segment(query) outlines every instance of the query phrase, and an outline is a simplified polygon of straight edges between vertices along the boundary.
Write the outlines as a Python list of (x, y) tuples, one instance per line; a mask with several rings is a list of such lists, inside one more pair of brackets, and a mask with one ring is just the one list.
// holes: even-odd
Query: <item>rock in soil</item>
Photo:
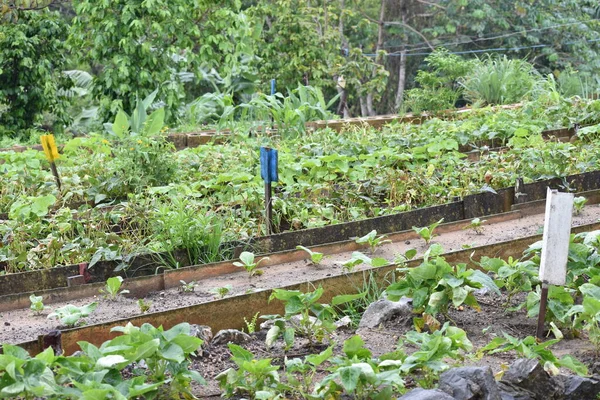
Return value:
[(212, 330), (209, 326), (204, 325), (190, 324), (190, 336), (200, 338), (203, 342), (203, 346), (205, 346), (211, 341), (213, 337)]
[(507, 382), (499, 381), (498, 385), (501, 395), (501, 400), (537, 400), (538, 396), (534, 393), (511, 383)]
[(440, 375), (438, 388), (452, 396), (457, 400), (501, 400), (500, 392), (490, 367), (463, 367), (461, 368), (453, 368)]
[(454, 398), (446, 393), (442, 391), (438, 390), (427, 390), (419, 388), (413, 390), (398, 398), (398, 400), (454, 400)]
[(535, 394), (535, 399), (552, 400), (562, 399), (564, 391), (563, 382), (550, 376), (536, 359), (518, 359), (511, 365), (509, 369), (502, 378), (501, 382), (505, 382), (526, 390)]
[(596, 400), (600, 391), (600, 380), (595, 377), (591, 378), (576, 376), (561, 376), (560, 378), (563, 380), (565, 389), (564, 396), (564, 400)]
[(242, 344), (250, 341), (251, 339), (250, 335), (238, 330), (234, 329), (229, 329), (225, 330), (218, 331), (214, 337), (212, 341), (212, 345), (218, 345), (222, 344), (225, 345), (229, 343)]
[(400, 301), (395, 302), (385, 299), (379, 300), (370, 304), (364, 313), (359, 324), (359, 328), (375, 328), (385, 322), (397, 317), (406, 317), (408, 321), (412, 322), (412, 308), (410, 304), (413, 300), (411, 299), (403, 297)]

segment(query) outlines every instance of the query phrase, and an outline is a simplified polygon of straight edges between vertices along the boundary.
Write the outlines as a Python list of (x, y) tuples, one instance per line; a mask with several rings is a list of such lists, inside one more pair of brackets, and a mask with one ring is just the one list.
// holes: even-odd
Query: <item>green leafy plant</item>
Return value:
[(41, 315), (41, 314), (47, 307), (43, 305), (43, 300), (42, 296), (36, 296), (35, 294), (31, 294), (29, 298), (31, 303), (30, 308), (33, 311), (34, 315)]
[(390, 262), (383, 258), (377, 257), (375, 258), (371, 258), (360, 252), (352, 252), (352, 258), (342, 263), (343, 268), (348, 272), (352, 272), (356, 266), (364, 263), (369, 265), (373, 267), (379, 267), (384, 266), (389, 264)]
[(187, 283), (183, 280), (180, 280), (180, 284), (181, 284), (179, 288), (180, 291), (186, 293), (190, 293), (194, 292), (195, 288), (197, 285), (198, 284), (194, 281)]
[(239, 267), (243, 268), (249, 273), (250, 277), (257, 275), (262, 275), (263, 271), (257, 269), (260, 264), (264, 261), (268, 261), (269, 257), (264, 257), (259, 260), (255, 263), (255, 255), (250, 252), (242, 252), (239, 258), (241, 262), (233, 262), (233, 265)]
[(498, 258), (490, 258), (485, 256), (480, 259), (479, 265), (486, 271), (494, 273), (494, 281), (499, 288), (504, 288), (508, 294), (506, 305), (510, 304), (512, 298), (515, 294), (523, 292), (528, 292), (532, 291), (534, 287), (540, 283), (538, 276), (539, 274), (539, 267), (531, 260), (520, 261), (511, 257), (506, 260)]
[(310, 257), (312, 264), (317, 265), (320, 263), (323, 257), (323, 253), (313, 251), (306, 247), (299, 245), (295, 247), (298, 250), (302, 250), (306, 252)]
[(232, 286), (230, 285), (226, 285), (226, 286), (214, 288), (209, 291), (219, 296), (219, 298), (223, 298), (229, 294), (232, 288)]
[(533, 336), (529, 336), (523, 339), (516, 338), (504, 332), (502, 337), (494, 338), (490, 343), (479, 350), (478, 353), (480, 356), (485, 353), (493, 354), (501, 352), (505, 352), (514, 350), (518, 355), (523, 357), (541, 360), (544, 364), (544, 369), (555, 376), (559, 372), (558, 368), (563, 367), (571, 370), (579, 375), (587, 375), (587, 367), (573, 356), (569, 355), (565, 355), (559, 359), (553, 354), (549, 347), (559, 342), (561, 339), (555, 339), (540, 343)]
[[(398, 363), (397, 359), (405, 355), (396, 353), (393, 357), (388, 354), (388, 359), (382, 361), (372, 357), (371, 351), (364, 347), (364, 341), (357, 335), (344, 341), (343, 348), (344, 355), (340, 357), (334, 357), (330, 359), (332, 366), (327, 370), (331, 373), (317, 383), (312, 394), (317, 398), (326, 398), (344, 393), (356, 399), (373, 399), (380, 400), (394, 398), (393, 393), (399, 393), (404, 387), (404, 382), (399, 373)], [(327, 353), (317, 358), (315, 363), (320, 361)]]
[(272, 359), (268, 358), (256, 360), (251, 352), (233, 343), (229, 343), (228, 346), (232, 354), (231, 360), (236, 364), (237, 369), (230, 368), (218, 374), (215, 378), (219, 383), (219, 387), (223, 390), (223, 396), (229, 398), (236, 395), (247, 396), (254, 398), (277, 399), (277, 393), (280, 387), (280, 378), (278, 372), (279, 366), (272, 365)]
[(97, 302), (93, 302), (85, 306), (79, 307), (69, 304), (57, 309), (53, 312), (48, 315), (48, 319), (54, 318), (58, 318), (61, 324), (68, 327), (72, 327), (76, 326), (81, 319), (88, 316), (97, 308), (98, 304)]
[(319, 366), (323, 365), (327, 361), (331, 359), (333, 354), (331, 346), (318, 354), (312, 354), (303, 358), (297, 357), (285, 359), (285, 373), (288, 392), (292, 398), (295, 396), (302, 398), (310, 398), (311, 394), (311, 389), (314, 384), (314, 380), (317, 374)]
[(244, 316), (244, 321), (246, 325), (247, 333), (251, 334), (255, 333), (256, 329), (257, 321), (260, 314), (260, 312), (256, 312), (249, 322)]
[(444, 219), (443, 218), (438, 221), (433, 223), (430, 225), (426, 227), (417, 227), (413, 226), (412, 229), (424, 240), (425, 240), (426, 245), (427, 243), (428, 245), (435, 235), (434, 236), (434, 231), (436, 227), (442, 223)]
[(377, 236), (377, 230), (373, 230), (364, 236), (354, 240), (358, 244), (368, 244), (372, 255), (375, 252), (376, 248), (382, 245), (387, 243), (391, 243), (391, 240), (385, 239), (386, 235)]
[(306, 337), (309, 341), (309, 345), (312, 349), (315, 343), (331, 338), (331, 335), (335, 329), (334, 318), (336, 314), (331, 305), (318, 303), (319, 298), (323, 295), (323, 288), (320, 287), (311, 292), (303, 293), (297, 290), (274, 289), (268, 301), (276, 299), (282, 301), (285, 306), (285, 313), (283, 317), (276, 315), (272, 315), (262, 316), (261, 318), (273, 320), (274, 323), (267, 333), (266, 342), (267, 347), (271, 347), (280, 335), (284, 341), (286, 350), (292, 347), (296, 335), (300, 335)]
[(579, 196), (574, 198), (573, 207), (574, 211), (573, 209), (575, 215), (579, 215), (585, 206), (585, 205), (588, 201), (588, 199), (582, 196)]
[(397, 254), (394, 260), (394, 263), (402, 266), (412, 259), (417, 255), (417, 250), (415, 249), (409, 249), (402, 253)]
[(139, 299), (138, 299), (137, 303), (141, 313), (144, 314), (150, 310), (152, 303), (141, 298)]
[(568, 318), (573, 317), (572, 327), (579, 330), (584, 330), (588, 332), (588, 337), (591, 343), (596, 347), (597, 351), (600, 350), (600, 287), (590, 283), (585, 283), (579, 287), (579, 289), (583, 295), (583, 299), (582, 304), (573, 305), (567, 313)]
[(123, 282), (123, 278), (121, 276), (112, 277), (107, 279), (106, 283), (104, 288), (100, 289), (100, 293), (103, 293), (105, 298), (112, 301), (116, 300), (117, 296), (129, 293), (129, 290), (123, 290), (119, 292)]
[(439, 329), (439, 323), (435, 318), (439, 312), (448, 319), (448, 305), (458, 307), (464, 304), (477, 310), (481, 309), (473, 293), (476, 290), (485, 287), (499, 295), (499, 289), (490, 277), (481, 271), (467, 268), (466, 264), (460, 264), (453, 266), (446, 262), (444, 258), (438, 255), (442, 250), (438, 247), (429, 249), (422, 264), (414, 268), (400, 267), (397, 271), (401, 274), (401, 278), (386, 288), (385, 292), (388, 299), (396, 301), (405, 296), (413, 298), (413, 311), (418, 314), (423, 314), (423, 318), (415, 318), (415, 325), (417, 329), (422, 329), (426, 324), (432, 330)]
[(482, 233), (482, 225), (486, 222), (488, 222), (486, 220), (482, 220), (479, 218), (473, 218), (475, 219), (471, 220), (470, 224), (464, 227), (463, 229), (472, 229), (477, 235), (481, 235)]

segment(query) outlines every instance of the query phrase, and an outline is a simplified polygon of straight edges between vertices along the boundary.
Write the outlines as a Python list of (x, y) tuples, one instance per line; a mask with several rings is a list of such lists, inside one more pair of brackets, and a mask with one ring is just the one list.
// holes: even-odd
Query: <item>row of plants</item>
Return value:
[[(283, 302), (285, 314), (260, 316), (272, 322), (264, 340), (268, 349), (280, 345), (286, 355), (300, 337), (307, 343), (309, 355), (284, 357), (283, 361), (270, 358), (257, 358), (242, 346), (228, 344), (235, 365), (216, 376), (225, 397), (243, 396), (258, 399), (295, 399), (340, 398), (345, 395), (360, 399), (389, 398), (404, 392), (407, 386), (434, 387), (440, 373), (467, 360), (476, 361), (488, 354), (511, 351), (522, 357), (539, 359), (549, 374), (559, 374), (559, 368), (567, 368), (580, 375), (588, 375), (588, 367), (571, 355), (555, 356), (550, 348), (567, 335), (587, 338), (600, 350), (600, 230), (571, 236), (565, 287), (550, 286), (547, 320), (553, 339), (541, 343), (532, 337), (518, 338), (505, 333), (476, 350), (464, 330), (454, 324), (449, 315), (450, 308), (469, 307), (480, 310), (475, 291), (484, 288), (507, 299), (504, 312), (516, 312), (525, 307), (529, 317), (534, 318), (539, 311), (539, 290), (541, 283), (538, 278), (541, 243), (532, 244), (518, 260), (483, 257), (476, 264), (482, 269), (469, 269), (466, 264), (451, 265), (444, 259), (442, 246), (435, 244), (430, 247), (417, 267), (407, 268), (401, 264), (388, 281), (387, 287), (372, 283), (373, 277), (366, 278), (364, 287), (359, 293), (335, 296), (329, 304), (319, 302), (325, 290), (321, 287), (307, 292), (274, 288), (270, 300)], [(146, 324), (138, 328), (130, 325), (113, 329), (124, 334), (97, 347), (85, 342), (79, 343), (82, 351), (71, 356), (57, 355), (50, 348), (33, 358), (17, 346), (5, 345), (0, 360), (0, 392), (4, 397), (87, 398), (153, 398), (194, 398), (190, 388), (191, 381), (202, 382), (201, 371), (190, 370), (190, 359), (202, 344), (201, 340), (189, 336), (189, 325), (183, 323), (167, 331)], [(367, 306), (382, 296), (394, 302), (404, 296), (412, 298), (414, 330), (407, 331), (390, 352), (374, 357), (359, 335), (355, 335), (341, 343), (336, 343), (335, 322), (343, 315), (351, 315), (355, 324)], [(517, 307), (510, 307), (511, 297), (519, 294), (527, 299)], [(256, 326), (256, 317), (246, 325), (252, 334)], [(116, 297), (119, 288), (110, 289)]]
[[(558, 143), (544, 140), (539, 133), (550, 126), (549, 121), (592, 121), (600, 102), (560, 99), (544, 118), (531, 119), (542, 107), (536, 102), (518, 109), (497, 111), (483, 110), (455, 120), (432, 119), (419, 126), (407, 124), (393, 125), (382, 133), (362, 128), (341, 135), (325, 130), (306, 136), (283, 139), (262, 137), (257, 139), (237, 135), (227, 144), (206, 146), (174, 153), (162, 134), (164, 115), (161, 109), (146, 114), (153, 97), (138, 100), (134, 114), (119, 113), (115, 121), (107, 126), (109, 134), (75, 139), (65, 144), (63, 156), (58, 162), (64, 189), (59, 193), (42, 154), (34, 151), (1, 154), (0, 211), (7, 212), (9, 220), (0, 226), (0, 260), (5, 266), (5, 273), (90, 261), (92, 265), (101, 260), (121, 261), (124, 268), (131, 257), (142, 252), (172, 252), (180, 248), (186, 249), (191, 263), (215, 261), (231, 253), (220, 245), (264, 234), (263, 191), (258, 171), (257, 145), (267, 143), (278, 148), (280, 156), (280, 181), (275, 189), (274, 206), (275, 226), (280, 230), (305, 228), (372, 217), (450, 201), (454, 197), (510, 186), (521, 176), (526, 182), (597, 170), (596, 127), (583, 128), (576, 143)], [(469, 162), (457, 148), (470, 143), (477, 149), (479, 140), (493, 140), (509, 146), (505, 151), (483, 154), (478, 162)], [(167, 257), (165, 267), (176, 267), (175, 257)]]

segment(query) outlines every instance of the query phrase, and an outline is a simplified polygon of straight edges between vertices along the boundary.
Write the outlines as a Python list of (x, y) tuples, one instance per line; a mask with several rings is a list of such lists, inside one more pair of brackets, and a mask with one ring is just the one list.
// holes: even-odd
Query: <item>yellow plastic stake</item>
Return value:
[(54, 176), (59, 190), (61, 190), (61, 183), (57, 168), (55, 162), (60, 156), (56, 145), (54, 137), (51, 133), (47, 135), (41, 135), (41, 143), (46, 157), (50, 163), (51, 170)]
[(53, 162), (60, 157), (55, 141), (54, 137), (51, 133), (47, 135), (41, 135), (41, 142), (45, 155), (49, 162)]

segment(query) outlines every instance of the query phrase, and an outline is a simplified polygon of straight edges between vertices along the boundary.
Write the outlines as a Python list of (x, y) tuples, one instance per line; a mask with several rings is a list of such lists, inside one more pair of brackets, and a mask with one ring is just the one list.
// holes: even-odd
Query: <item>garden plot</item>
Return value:
[[(357, 245), (350, 242), (345, 245), (346, 251), (329, 254), (324, 250), (325, 255), (318, 265), (312, 265), (309, 260), (282, 263), (260, 267), (265, 274), (251, 277), (241, 268), (234, 272), (219, 276), (206, 277), (204, 268), (182, 270), (188, 284), (195, 282), (195, 288), (186, 293), (181, 286), (142, 296), (146, 302), (151, 303), (150, 313), (156, 313), (176, 308), (188, 307), (217, 300), (222, 295), (229, 297), (248, 294), (254, 292), (267, 292), (273, 288), (321, 280), (334, 276), (342, 276), (352, 269), (342, 265), (356, 257)], [(543, 213), (510, 220), (492, 223), (493, 218), (488, 225), (485, 221), (481, 226), (447, 232), (440, 226), (441, 234), (433, 239), (433, 243), (439, 244), (447, 252), (455, 252), (465, 248), (472, 248), (475, 257), (494, 256), (494, 254), (481, 254), (476, 248), (517, 238), (538, 234), (543, 224)], [(57, 321), (47, 319), (45, 315), (33, 316), (28, 308), (19, 310), (3, 312), (1, 322), (5, 327), (0, 335), (0, 341), (4, 343), (17, 343), (35, 340), (39, 336), (59, 327)], [(71, 301), (75, 305), (80, 306), (95, 302), (99, 303), (98, 308), (89, 317), (82, 319), (89, 325), (104, 323), (117, 320), (124, 321), (134, 317), (140, 317), (140, 309), (136, 299), (119, 297), (114, 301), (105, 300), (99, 294), (93, 297)], [(390, 235), (394, 243), (385, 243), (375, 249), (374, 254), (370, 254), (368, 247), (361, 249), (361, 259), (364, 255), (373, 260), (384, 259), (387, 263), (398, 261), (398, 254), (405, 254), (410, 248), (417, 251), (416, 257), (420, 256), (430, 247), (414, 233)], [(573, 226), (579, 226), (596, 222), (600, 216), (600, 206), (592, 205), (585, 207), (579, 215), (573, 217)], [(352, 268), (356, 271), (371, 270), (370, 265), (359, 262)], [(240, 314), (236, 323), (241, 324), (243, 316), (247, 316), (251, 310), (243, 310), (246, 314)], [(65, 305), (65, 303), (57, 302), (51, 305), (52, 311)], [(469, 221), (456, 225), (455, 229), (469, 226)], [(335, 248), (344, 250), (344, 245)], [(232, 271), (236, 267), (232, 267), (227, 270)]]

